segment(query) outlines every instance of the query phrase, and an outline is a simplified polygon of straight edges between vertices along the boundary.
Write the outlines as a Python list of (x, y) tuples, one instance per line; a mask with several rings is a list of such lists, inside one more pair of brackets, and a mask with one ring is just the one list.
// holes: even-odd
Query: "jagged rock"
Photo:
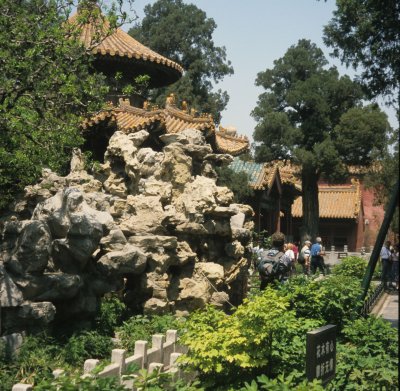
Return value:
[(6, 268), (17, 274), (30, 273), (39, 273), (44, 271), (47, 265), (49, 258), (51, 246), (51, 235), (49, 227), (45, 222), (39, 221), (31, 221), (25, 225), (9, 257), (5, 259)]
[(0, 262), (0, 307), (15, 307), (20, 305), (24, 300), (22, 293), (12, 279), (5, 270), (4, 266)]
[(210, 282), (216, 287), (222, 286), (224, 279), (224, 269), (222, 265), (216, 263), (210, 262), (198, 262), (195, 266), (195, 274), (199, 274), (203, 278)]
[(151, 292), (152, 297), (161, 300), (167, 301), (167, 290), (169, 286), (169, 281), (168, 274), (155, 272), (151, 272), (146, 274), (147, 278), (146, 281), (146, 285), (144, 289)]
[(192, 178), (192, 159), (188, 156), (185, 155), (182, 145), (174, 143), (164, 147), (164, 158), (160, 165), (154, 173), (155, 178), (160, 178), (164, 181), (172, 184), (174, 192), (178, 194), (182, 191), (186, 183), (190, 182)]
[(215, 165), (220, 166), (228, 166), (233, 160), (233, 156), (228, 154), (216, 154), (210, 153), (204, 157), (204, 160), (211, 162)]
[[(71, 162), (71, 173), (64, 177), (44, 169), (41, 182), (26, 189), (25, 199), (17, 201), (12, 218), (5, 218), (0, 256), (8, 271), (0, 269), (0, 287), (7, 285), (12, 289), (12, 299), (0, 292), (0, 301), (9, 304), (6, 317), (10, 322), (7, 332), (14, 332), (14, 319), (20, 319), (24, 328), (30, 328), (28, 318), (32, 319), (32, 325), (46, 324), (52, 317), (52, 311), (42, 311), (31, 303), (50, 302), (56, 307), (56, 321), (72, 320), (85, 323), (95, 316), (101, 297), (108, 292), (119, 291), (131, 309), (148, 313), (164, 313), (173, 312), (185, 314), (211, 303), (221, 309), (226, 309), (229, 301), (238, 304), (243, 297), (249, 263), (253, 210), (248, 206), (233, 203), (233, 194), (229, 189), (216, 185), (217, 174), (215, 168), (230, 163), (232, 156), (213, 154), (201, 131), (186, 129), (178, 134), (150, 135), (147, 131), (131, 132), (116, 132), (111, 136), (104, 158), (104, 164), (97, 164), (93, 173), (86, 171), (80, 150), (75, 150)], [(28, 234), (34, 227), (36, 233)]]
[(78, 275), (60, 273), (47, 273), (42, 275), (36, 276), (29, 275), (22, 278), (14, 278), (15, 283), (22, 293), (25, 300), (44, 301), (48, 301), (53, 302), (58, 300), (71, 298), (75, 296), (83, 285), (83, 279)]
[(147, 178), (155, 174), (157, 168), (161, 163), (164, 157), (164, 154), (159, 152), (154, 151), (150, 148), (142, 148), (137, 152), (137, 157), (139, 164), (139, 173), (143, 178)]
[(118, 228), (115, 228), (110, 231), (108, 235), (103, 237), (100, 241), (100, 245), (103, 252), (121, 250), (123, 249), (127, 242), (127, 240), (125, 236), (122, 231)]
[(179, 287), (180, 291), (179, 298), (177, 301), (177, 304), (181, 310), (183, 304), (189, 312), (190, 311), (196, 308), (202, 308), (209, 302), (212, 295), (212, 289), (208, 282), (203, 279), (199, 281), (193, 279), (187, 278), (183, 278), (180, 282)]
[(16, 356), (17, 353), (20, 347), (21, 347), (23, 343), (24, 337), (23, 333), (13, 333), (11, 334), (2, 336), (0, 339), (4, 345), (5, 351), (4, 350), (5, 356), (5, 358), (10, 359)]
[(115, 274), (120, 275), (132, 273), (134, 274), (138, 274), (142, 273), (145, 269), (147, 261), (147, 256), (136, 247), (129, 244), (127, 244), (122, 250), (118, 251), (112, 251), (107, 253), (99, 259), (97, 263), (99, 270), (107, 274)]
[(103, 184), (104, 189), (110, 193), (111, 194), (115, 196), (123, 198), (127, 196), (128, 192), (124, 177), (120, 177), (117, 173), (111, 173), (109, 177), (107, 179)]
[(142, 195), (136, 196), (128, 196), (127, 201), (127, 208), (129, 212), (128, 218), (121, 220), (120, 225), (121, 230), (128, 236), (135, 235), (135, 234), (140, 235), (147, 233), (160, 234), (165, 234), (165, 230), (161, 223), (165, 217), (160, 198), (159, 196), (150, 196), (146, 197)]
[(178, 245), (177, 236), (166, 236), (148, 235), (144, 236), (138, 235), (134, 235), (136, 236), (132, 236), (128, 239), (129, 243), (134, 245), (142, 249), (146, 252), (159, 248), (168, 249), (176, 249)]
[(139, 188), (142, 196), (157, 196), (160, 198), (160, 202), (165, 203), (169, 202), (172, 197), (172, 185), (162, 181), (158, 181), (153, 179), (147, 179), (145, 180), (143, 179), (139, 181)]
[(240, 212), (235, 215), (231, 217), (230, 221), (230, 225), (232, 230), (238, 229), (242, 229), (245, 221), (245, 214), (241, 212)]
[(51, 322), (54, 318), (56, 311), (55, 306), (50, 302), (37, 302), (35, 303), (25, 303), (21, 305), (18, 309), (17, 316), (21, 319), (32, 322), (37, 321), (43, 324), (47, 324)]
[(243, 257), (245, 253), (245, 249), (243, 245), (238, 241), (236, 239), (236, 241), (228, 243), (225, 247), (225, 251), (228, 256), (236, 260), (238, 260)]
[(229, 304), (229, 295), (225, 292), (214, 292), (211, 297), (210, 302), (210, 304), (219, 309), (226, 309)]
[(146, 314), (159, 315), (167, 314), (171, 312), (171, 305), (165, 301), (155, 298), (151, 298), (144, 303), (144, 313)]

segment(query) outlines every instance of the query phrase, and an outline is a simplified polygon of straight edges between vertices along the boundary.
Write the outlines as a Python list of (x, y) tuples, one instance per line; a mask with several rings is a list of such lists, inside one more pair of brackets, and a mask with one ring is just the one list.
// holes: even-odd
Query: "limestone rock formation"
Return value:
[(233, 194), (228, 188), (216, 186), (215, 166), (230, 163), (231, 156), (214, 154), (199, 131), (189, 129), (180, 133), (160, 136), (152, 148), (150, 133), (144, 130), (134, 133), (115, 132), (110, 139), (103, 163), (90, 173), (85, 170), (81, 151), (75, 150), (72, 158), (70, 175), (63, 177), (45, 169), (40, 183), (26, 188), (25, 197), (16, 203), (9, 217), (3, 221), (0, 260), (0, 299), (2, 318), (2, 335), (18, 333), (28, 329), (66, 320), (88, 321), (95, 315), (100, 299), (105, 293), (115, 291), (122, 292), (125, 302), (135, 310), (150, 313), (176, 312), (184, 314), (210, 303), (220, 308), (238, 304), (243, 299), (249, 262), (253, 210), (249, 206), (233, 204)]

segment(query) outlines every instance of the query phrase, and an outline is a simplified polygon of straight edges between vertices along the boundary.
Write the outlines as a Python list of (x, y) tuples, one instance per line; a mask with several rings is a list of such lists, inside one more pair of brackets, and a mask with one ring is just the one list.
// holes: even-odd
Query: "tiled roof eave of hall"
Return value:
[[(336, 219), (340, 218), (345, 219), (352, 219), (357, 220), (360, 214), (361, 208), (361, 197), (360, 184), (355, 182), (351, 185), (332, 186), (326, 185), (319, 185), (319, 214), (320, 218), (329, 218)], [(294, 202), (292, 206), (292, 216), (296, 218), (302, 217), (302, 198), (298, 197)]]
[(249, 141), (247, 137), (243, 136), (231, 136), (224, 133), (225, 132), (217, 131), (215, 133), (215, 139), (218, 150), (224, 153), (233, 154), (231, 155), (236, 156), (244, 152), (249, 149)]
[[(177, 71), (181, 74), (185, 71), (179, 64), (159, 54), (142, 44), (126, 33), (121, 28), (117, 28), (99, 42), (92, 50), (93, 54), (103, 55), (101, 56), (121, 57), (129, 59), (134, 59), (163, 65)], [(98, 27), (94, 25), (94, 22), (79, 25), (80, 32), (79, 39), (87, 49), (91, 46), (97, 30), (99, 29), (105, 34), (110, 29), (110, 25), (105, 16), (99, 16), (96, 21), (100, 21)], [(76, 13), (69, 18), (69, 23), (77, 25), (78, 13)]]
[(156, 122), (162, 123), (165, 128), (165, 133), (176, 133), (189, 128), (198, 130), (202, 132), (207, 136), (215, 131), (215, 126), (212, 120), (208, 118), (195, 118), (178, 109), (172, 108), (168, 105), (165, 109), (148, 110), (132, 106), (128, 103), (122, 101), (118, 107), (112, 106), (94, 115), (87, 121), (83, 123), (83, 128), (86, 129), (107, 119), (114, 121), (118, 130), (126, 132), (135, 132), (150, 126)]
[(214, 135), (217, 151), (221, 153), (227, 153), (235, 156), (243, 152), (249, 148), (249, 142), (247, 137), (239, 136), (229, 136), (215, 130), (215, 125), (211, 116), (207, 116), (195, 117), (187, 111), (178, 109), (174, 104), (166, 104), (165, 109), (156, 109), (148, 110), (132, 106), (125, 100), (121, 100), (119, 106), (111, 106), (93, 116), (83, 124), (83, 128), (86, 129), (107, 119), (109, 119), (116, 123), (117, 129), (128, 133), (138, 131), (158, 122), (164, 127), (167, 134), (178, 133), (186, 129), (194, 129), (200, 131), (207, 137)]

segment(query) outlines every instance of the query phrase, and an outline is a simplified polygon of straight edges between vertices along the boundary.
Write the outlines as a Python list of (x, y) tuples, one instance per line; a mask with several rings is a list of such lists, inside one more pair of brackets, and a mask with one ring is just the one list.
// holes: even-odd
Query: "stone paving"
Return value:
[(390, 322), (392, 326), (398, 329), (399, 311), (399, 291), (395, 291), (390, 293), (385, 293), (381, 299), (377, 304), (373, 312), (377, 315)]

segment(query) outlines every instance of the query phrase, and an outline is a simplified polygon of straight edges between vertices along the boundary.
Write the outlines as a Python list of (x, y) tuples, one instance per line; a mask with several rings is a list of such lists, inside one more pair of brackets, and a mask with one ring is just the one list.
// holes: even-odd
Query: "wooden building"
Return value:
[[(250, 148), (247, 137), (238, 136), (235, 129), (221, 127), (217, 130), (211, 116), (207, 114), (200, 114), (188, 107), (187, 103), (183, 100), (178, 108), (177, 99), (172, 93), (166, 100), (165, 107), (161, 108), (152, 104), (136, 93), (129, 96), (122, 93), (123, 87), (131, 82), (136, 76), (149, 75), (149, 88), (166, 86), (175, 82), (181, 77), (184, 70), (180, 65), (146, 47), (119, 28), (111, 30), (108, 21), (101, 13), (94, 0), (86, 5), (86, 17), (81, 20), (78, 15), (83, 11), (78, 6), (78, 12), (69, 19), (70, 24), (78, 28), (78, 36), (83, 45), (90, 50), (95, 59), (94, 64), (95, 70), (106, 75), (112, 88), (110, 93), (108, 107), (97, 113), (83, 123), (83, 131), (86, 141), (85, 148), (93, 152), (93, 156), (97, 161), (102, 161), (110, 137), (116, 130), (130, 133), (144, 129), (150, 133), (150, 141), (155, 148), (160, 142), (159, 135), (177, 133), (185, 129), (195, 129), (201, 131), (216, 153), (228, 153), (232, 155), (237, 155)], [(121, 75), (118, 87), (114, 83), (117, 71)]]

